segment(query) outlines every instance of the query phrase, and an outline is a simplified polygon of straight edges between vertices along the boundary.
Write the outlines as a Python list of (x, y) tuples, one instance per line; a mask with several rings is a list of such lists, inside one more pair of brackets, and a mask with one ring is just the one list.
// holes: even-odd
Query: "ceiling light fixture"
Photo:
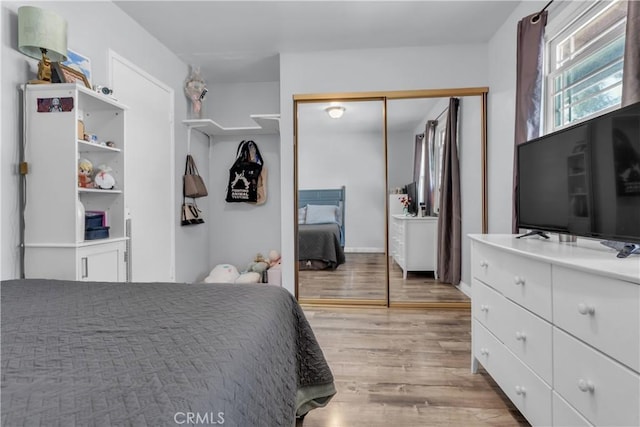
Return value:
[(326, 108), (325, 109), (325, 110), (330, 117), (334, 119), (338, 119), (342, 117), (346, 109), (342, 106), (330, 106)]

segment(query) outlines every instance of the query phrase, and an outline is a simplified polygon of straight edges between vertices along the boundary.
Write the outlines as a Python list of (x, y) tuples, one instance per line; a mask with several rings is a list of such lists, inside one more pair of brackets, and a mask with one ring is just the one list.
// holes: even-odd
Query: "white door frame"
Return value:
[[(108, 80), (111, 87), (113, 87), (113, 72), (114, 62), (119, 62), (134, 71), (142, 77), (157, 86), (168, 92), (170, 96), (169, 108), (170, 114), (169, 120), (170, 126), (170, 134), (169, 149), (172, 154), (170, 157), (171, 172), (170, 177), (170, 183), (172, 191), (170, 193), (170, 202), (171, 206), (175, 206), (175, 137), (174, 116), (175, 118), (175, 101), (174, 90), (172, 88), (111, 49), (108, 49)], [(171, 221), (170, 228), (170, 256), (171, 260), (170, 273), (170, 280), (176, 281), (176, 230), (175, 221)]]

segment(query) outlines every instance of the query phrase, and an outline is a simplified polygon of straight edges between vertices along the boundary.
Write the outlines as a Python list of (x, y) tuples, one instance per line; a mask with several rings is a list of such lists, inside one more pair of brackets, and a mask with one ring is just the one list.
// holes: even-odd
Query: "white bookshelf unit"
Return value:
[[(24, 160), (28, 165), (25, 194), (25, 274), (27, 278), (44, 278), (91, 281), (126, 281), (126, 274), (125, 171), (125, 106), (110, 98), (78, 84), (26, 84), (23, 89), (24, 101)], [(82, 157), (91, 161), (95, 172), (100, 165), (107, 165), (117, 184), (113, 189), (80, 188), (78, 182), (78, 162)], [(85, 211), (102, 211), (106, 213), (109, 229), (109, 238), (84, 240), (84, 217), (78, 215), (78, 202), (82, 203)], [(65, 111), (59, 112), (38, 111), (38, 105), (52, 98), (64, 99)], [(112, 147), (85, 141), (78, 128), (78, 120), (83, 120), (85, 133), (97, 135), (99, 142), (113, 141)], [(69, 97), (74, 104), (69, 111)]]

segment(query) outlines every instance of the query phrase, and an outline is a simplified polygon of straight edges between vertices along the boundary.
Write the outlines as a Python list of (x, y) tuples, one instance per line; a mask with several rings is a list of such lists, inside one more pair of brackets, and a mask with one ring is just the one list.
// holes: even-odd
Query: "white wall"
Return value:
[[(182, 160), (186, 154), (186, 130), (180, 123), (186, 116), (187, 101), (183, 91), (183, 83), (188, 73), (188, 66), (184, 63), (111, 2), (39, 2), (29, 4), (57, 12), (68, 21), (68, 47), (90, 57), (92, 64), (93, 83), (106, 83), (108, 78), (107, 53), (110, 48), (175, 90), (175, 129), (176, 153), (176, 188), (168, 190), (176, 193), (176, 220), (178, 224), (182, 182)], [(2, 195), (0, 242), (2, 258), (2, 279), (19, 278), (19, 206), (17, 165), (19, 160), (19, 146), (22, 134), (21, 126), (21, 94), (18, 89), (20, 85), (35, 77), (37, 60), (30, 59), (17, 50), (17, 9), (24, 3), (12, 2), (2, 2), (2, 141), (0, 154)], [(176, 233), (176, 277), (178, 281), (191, 281), (206, 269), (205, 261), (208, 256), (208, 231), (208, 224), (197, 230), (178, 226)], [(206, 157), (208, 150), (204, 137), (196, 137), (192, 148), (198, 157)], [(202, 174), (208, 175), (207, 164), (203, 162), (201, 169)]]
[(413, 161), (414, 153), (415, 135), (423, 132), (423, 130), (415, 133), (411, 130), (390, 132), (387, 136), (388, 154), (387, 153), (388, 165), (388, 185), (390, 190), (404, 186), (413, 180)]
[(282, 220), (283, 285), (292, 292), (294, 291), (294, 254), (293, 163), (293, 125), (292, 98), (293, 94), (312, 93), (423, 89), (487, 86), (487, 47), (483, 44), (472, 45), (413, 48), (352, 50), (309, 53), (282, 53), (280, 65), (281, 81), (280, 95), (281, 114)]

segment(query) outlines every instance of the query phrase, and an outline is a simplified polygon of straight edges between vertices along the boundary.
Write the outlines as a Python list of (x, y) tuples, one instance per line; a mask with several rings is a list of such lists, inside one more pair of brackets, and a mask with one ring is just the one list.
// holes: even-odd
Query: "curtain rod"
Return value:
[(447, 111), (449, 107), (447, 106), (434, 120), (436, 121), (440, 119), (445, 112), (447, 112)]
[(540, 11), (531, 18), (531, 23), (535, 24), (536, 23), (538, 22), (540, 17), (544, 12), (554, 1), (555, 0), (550, 0)]
[[(448, 110), (448, 106), (434, 119), (428, 121), (435, 121), (437, 122), (440, 117)], [(425, 134), (424, 133), (420, 133), (422, 134), (415, 135), (420, 138), (424, 138)]]

